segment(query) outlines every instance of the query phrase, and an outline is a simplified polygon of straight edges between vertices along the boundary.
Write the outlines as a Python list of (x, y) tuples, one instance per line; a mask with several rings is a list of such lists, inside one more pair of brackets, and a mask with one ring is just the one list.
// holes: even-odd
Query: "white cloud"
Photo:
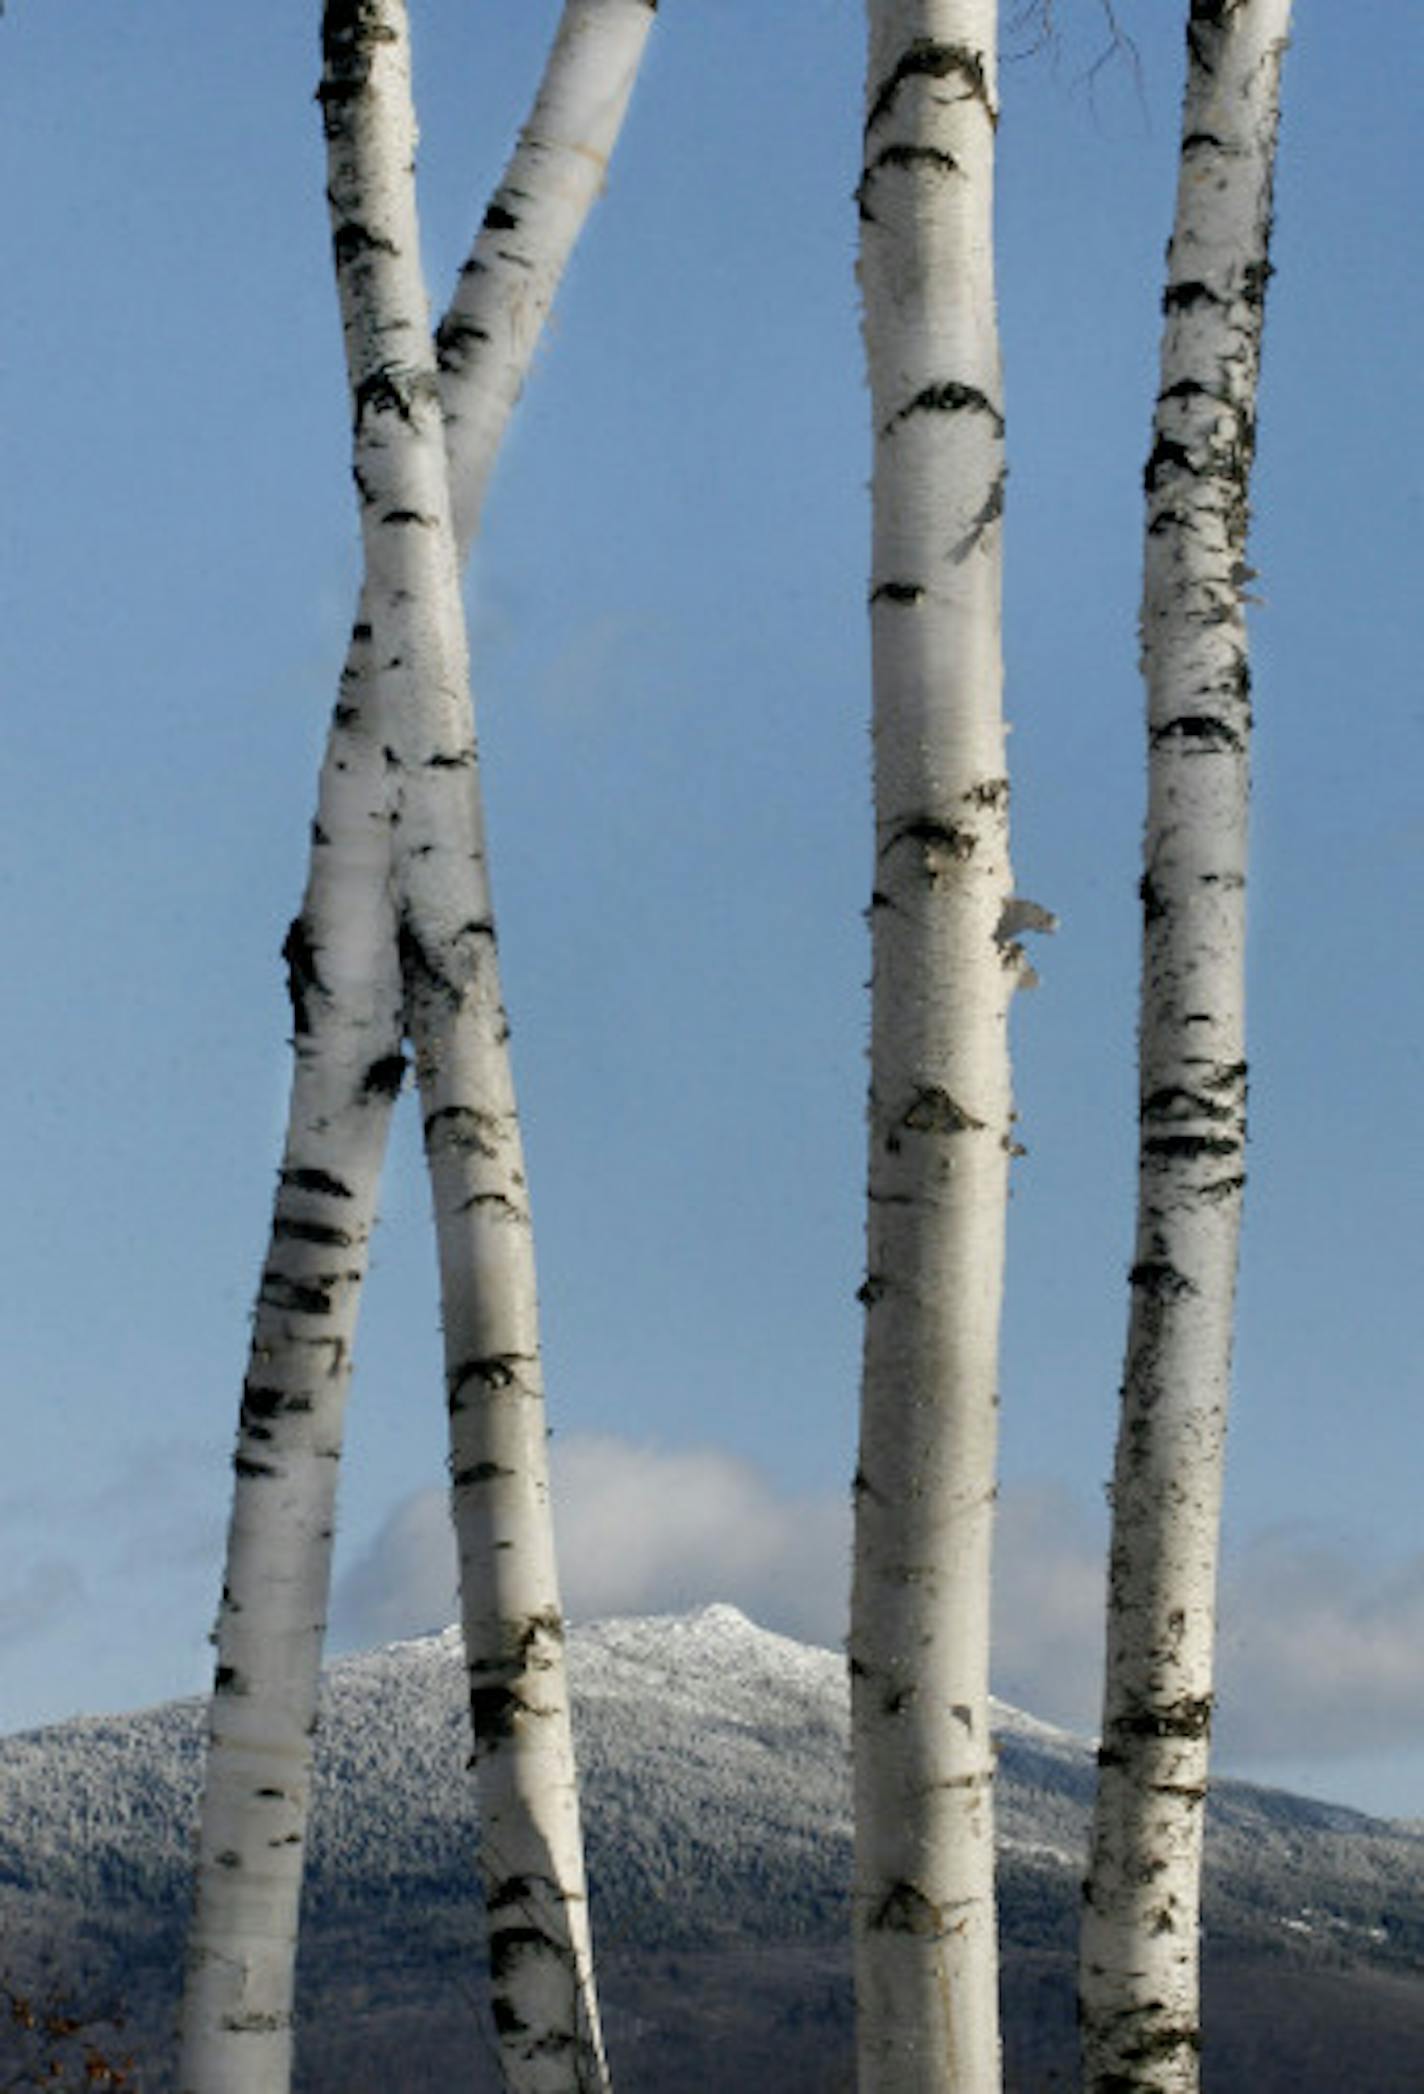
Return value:
[(388, 1516), (369, 1545), (337, 1585), (332, 1604), (331, 1637), (337, 1649), (369, 1646), (437, 1631), (458, 1617), (458, 1571), (446, 1491), (428, 1488), (402, 1499)]
[(1223, 1750), (1244, 1759), (1352, 1756), (1382, 1752), (1424, 1736), (1424, 1555), (1389, 1567), (1370, 1562), (1307, 1529), (1281, 1529), (1257, 1539), (1238, 1559), (1226, 1583), (1223, 1607), (1219, 1737)]
[(1003, 1492), (996, 1535), (992, 1670), (996, 1693), (1046, 1720), (1085, 1732), (1096, 1731), (1100, 1710), (1106, 1571), (1106, 1520), (1093, 1520), (1069, 1491), (1053, 1486), (1019, 1486)]
[[(851, 1516), (839, 1495), (785, 1492), (752, 1463), (714, 1448), (665, 1449), (606, 1436), (577, 1436), (554, 1443), (554, 1480), (564, 1598), (570, 1618), (679, 1611), (713, 1600), (731, 1601), (764, 1625), (835, 1649), (845, 1639)], [(1269, 1535), (1237, 1554), (1223, 1583), (1218, 1739), (1219, 1763), (1258, 1770), (1377, 1754), (1424, 1734), (1424, 1555), (1394, 1569), (1372, 1569), (1301, 1529)], [(1096, 1727), (1100, 1692), (1106, 1522), (1058, 1487), (1017, 1487), (1004, 1492), (996, 1548), (994, 1679), (996, 1692), (1039, 1715), (1091, 1734)], [(340, 1585), (334, 1610), (334, 1636), (345, 1647), (421, 1633), (447, 1624), (457, 1613), (457, 1573), (445, 1493), (432, 1489), (402, 1501)]]
[[(554, 1445), (553, 1468), (561, 1580), (567, 1614), (574, 1621), (609, 1615), (681, 1611), (713, 1600), (730, 1601), (764, 1624), (813, 1642), (835, 1645), (843, 1639), (849, 1575), (849, 1515), (838, 1496), (782, 1494), (755, 1465), (716, 1449), (667, 1450), (606, 1436), (573, 1436)], [(446, 1624), (456, 1613), (457, 1571), (445, 1493), (431, 1489), (402, 1502), (340, 1585), (334, 1610), (334, 1632), (345, 1646), (420, 1633)]]

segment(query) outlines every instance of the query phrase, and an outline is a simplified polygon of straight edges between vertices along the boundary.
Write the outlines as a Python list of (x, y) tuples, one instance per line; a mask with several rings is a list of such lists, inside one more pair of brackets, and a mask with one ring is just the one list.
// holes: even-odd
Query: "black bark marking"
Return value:
[(1159, 1301), (1176, 1299), (1199, 1292), (1195, 1283), (1164, 1258), (1140, 1261), (1132, 1267), (1129, 1273), (1129, 1285)]
[(467, 747), (452, 753), (437, 751), (427, 759), (426, 767), (434, 769), (465, 769), (473, 766), (477, 755), (473, 748)]
[(958, 164), (951, 153), (940, 148), (919, 144), (896, 143), (883, 149), (865, 168), (866, 176), (872, 176), (883, 167), (909, 167), (919, 165), (930, 165), (945, 173), (960, 172)]
[(516, 1475), (516, 1470), (493, 1461), (481, 1461), (463, 1469), (453, 1470), (452, 1483), (455, 1488), (462, 1488), (486, 1483)]
[(1242, 735), (1232, 723), (1217, 716), (1198, 714), (1180, 715), (1153, 728), (1150, 735), (1151, 746), (1158, 748), (1175, 741), (1183, 745), (1184, 749), (1195, 749), (1208, 754), (1212, 749), (1242, 752), (1245, 746)]
[(422, 992), (439, 994), (457, 1009), (463, 1000), (461, 988), (446, 974), (437, 957), (432, 954), (408, 916), (401, 921), (397, 934), (397, 948), (401, 975), (408, 997)]
[(233, 1468), (236, 1476), (243, 1479), (251, 1479), (276, 1476), (279, 1472), (276, 1467), (270, 1464), (253, 1459), (238, 1452), (233, 1458)]
[(366, 1067), (362, 1081), (362, 1095), (369, 1098), (395, 1099), (399, 1094), (404, 1082), (407, 1065), (403, 1052), (398, 1049), (392, 1053), (378, 1058)]
[[(1259, 311), (1264, 308), (1267, 287), (1271, 278), (1275, 273), (1275, 267), (1267, 258), (1245, 264), (1242, 276), (1241, 295), (1244, 302)], [(1269, 244), (1271, 229), (1269, 223), (1265, 230), (1265, 243)]]
[(962, 412), (981, 413), (989, 417), (997, 437), (1005, 434), (1005, 421), (1001, 412), (981, 389), (953, 379), (924, 387), (884, 425), (883, 434), (889, 434), (901, 423), (919, 412), (951, 413)]
[[(491, 1928), (489, 1943), (490, 1975), (492, 1982), (497, 1984), (508, 1979), (519, 1962), (529, 1954), (550, 1955), (565, 1963), (569, 1962), (569, 1951), (567, 1946), (545, 1930), (527, 1922)], [(574, 2040), (566, 2037), (564, 2043)]]
[(261, 1386), (245, 1385), (241, 1405), (241, 1423), (246, 1427), (251, 1420), (269, 1421), (281, 1414), (287, 1407), (287, 1393), (280, 1389)]
[(242, 2034), (266, 2034), (279, 2032), (291, 2026), (291, 2015), (254, 2011), (245, 2013), (223, 2015), (221, 2025), (226, 2032)]
[(457, 1211), (467, 1213), (479, 1208), (501, 1209), (511, 1219), (522, 1221), (526, 1219), (526, 1210), (508, 1195), (500, 1190), (476, 1192), (461, 1202)]
[(280, 1180), (283, 1187), (341, 1199), (354, 1198), (351, 1188), (340, 1179), (323, 1169), (314, 1167), (298, 1167), (281, 1171)]
[(1184, 401), (1206, 397), (1214, 398), (1221, 405), (1235, 412), (1235, 403), (1229, 396), (1218, 393), (1209, 393), (1209, 389), (1196, 378), (1184, 377), (1163, 390), (1158, 395), (1159, 405), (1171, 401)]
[(910, 842), (922, 847), (927, 867), (933, 873), (943, 869), (943, 861), (967, 862), (978, 844), (973, 833), (937, 816), (926, 814), (911, 817), (895, 828), (880, 849), (879, 855), (882, 859), (903, 843)]
[(246, 1679), (237, 1668), (228, 1665), (220, 1664), (215, 1668), (214, 1683), (214, 1690), (216, 1694), (246, 1695), (249, 1691)]
[(991, 810), (1007, 806), (1010, 796), (1010, 782), (1006, 776), (978, 782), (969, 788), (963, 796), (967, 804)]
[(860, 219), (868, 224), (877, 222), (868, 204), (869, 187), (883, 169), (892, 168), (928, 167), (943, 175), (957, 174), (962, 172), (953, 155), (940, 148), (920, 144), (896, 143), (884, 149), (866, 164), (854, 197)]
[(433, 371), (383, 364), (363, 378), (355, 388), (353, 397), (355, 426), (359, 429), (367, 413), (395, 413), (404, 423), (411, 423), (418, 405), (423, 401), (438, 400), (438, 381)]
[[(1165, 1117), (1177, 1119), (1203, 1117), (1218, 1123), (1230, 1122), (1237, 1117), (1239, 1109), (1182, 1085), (1171, 1084), (1161, 1086), (1142, 1100), (1140, 1107), (1141, 1120)], [(1228, 1077), (1226, 1086), (1236, 1088), (1236, 1079)]]
[(315, 1275), (309, 1280), (299, 1280), (270, 1268), (264, 1271), (258, 1297), (266, 1305), (292, 1313), (316, 1316), (329, 1315), (332, 1309), (331, 1290), (342, 1276), (334, 1274)]
[(1180, 1133), (1155, 1135), (1145, 1139), (1142, 1146), (1144, 1156), (1160, 1160), (1194, 1161), (1206, 1156), (1232, 1156), (1240, 1150), (1241, 1142), (1238, 1136), (1215, 1136)]
[(460, 1363), (447, 1373), (447, 1400), (452, 1410), (458, 1407), (466, 1389), (473, 1383), (478, 1383), (485, 1395), (501, 1392), (521, 1382), (521, 1369), (533, 1364), (533, 1356), (510, 1353), (474, 1358)]
[(288, 991), (293, 1017), (294, 1033), (300, 1037), (311, 1032), (310, 998), (314, 993), (325, 994), (317, 964), (318, 948), (313, 940), (310, 927), (305, 918), (299, 914), (290, 924), (281, 953), (287, 968)]
[(1154, 924), (1169, 913), (1168, 905), (1154, 884), (1150, 874), (1144, 874), (1139, 883), (1139, 898), (1142, 904), (1144, 927)]
[(1193, 1742), (1205, 1741), (1210, 1736), (1214, 1697), (1207, 1695), (1200, 1697), (1185, 1697), (1174, 1703), (1155, 1708), (1142, 1708), (1118, 1717), (1111, 1726), (1111, 1738), (1118, 1739), (1159, 1741), (1178, 1740)]
[(520, 1714), (532, 1713), (514, 1688), (505, 1681), (470, 1686), (469, 1704), (477, 1758), (481, 1751), (505, 1742), (513, 1735)]
[(1203, 304), (1220, 306), (1226, 301), (1210, 286), (1201, 280), (1188, 280), (1167, 285), (1162, 298), (1162, 310), (1164, 315), (1170, 315), (1175, 312), (1186, 311)]
[(357, 1241), (348, 1231), (331, 1225), (309, 1220), (279, 1217), (273, 1223), (273, 1236), (275, 1240), (291, 1240), (327, 1247), (350, 1247)]
[(483, 216), (482, 229), (489, 231), (506, 231), (518, 229), (519, 218), (498, 202), (491, 202)]
[(354, 70), (363, 65), (369, 68), (369, 51), (374, 45), (397, 42), (396, 32), (385, 25), (371, 0), (327, 0), (323, 15), (322, 45), (325, 63), (335, 70)]
[(882, 600), (903, 605), (914, 605), (920, 603), (926, 594), (925, 587), (916, 583), (892, 581), (880, 584), (872, 590), (869, 599), (871, 606)]
[[(338, 271), (342, 271), (366, 254), (381, 253), (391, 256), (399, 254), (395, 243), (386, 238), (372, 233), (368, 227), (354, 220), (347, 220), (334, 229), (332, 236), (333, 257)], [(349, 97), (334, 95), (324, 88), (320, 92), (322, 100), (345, 99)]]
[(893, 1886), (869, 1915), (866, 1922), (868, 1930), (901, 1933), (923, 1938), (936, 1938), (942, 1931), (938, 1908), (916, 1885), (901, 1880)]
[(491, 338), (488, 330), (451, 312), (441, 323), (436, 339), (438, 358), (442, 368), (449, 368), (454, 364), (463, 360), (467, 352), (476, 344), (489, 342)]
[(927, 1086), (918, 1090), (912, 1103), (900, 1120), (900, 1125), (917, 1131), (948, 1134), (983, 1130), (986, 1123), (976, 1118), (960, 1105), (940, 1086)]
[(956, 76), (969, 88), (969, 97), (982, 105), (992, 125), (998, 121), (991, 101), (982, 53), (965, 46), (942, 43), (920, 37), (911, 43), (877, 91), (870, 104), (865, 126), (867, 134), (889, 113), (904, 82), (916, 78), (946, 79)]
[(1144, 469), (1143, 478), (1144, 492), (1149, 497), (1155, 494), (1162, 480), (1171, 472), (1180, 471), (1199, 478), (1201, 472), (1190, 447), (1160, 433), (1155, 440)]
[(476, 1152), (490, 1161), (497, 1156), (502, 1123), (500, 1117), (476, 1108), (461, 1106), (440, 1107), (424, 1120), (423, 1134), (428, 1144), (440, 1129), (452, 1146)]

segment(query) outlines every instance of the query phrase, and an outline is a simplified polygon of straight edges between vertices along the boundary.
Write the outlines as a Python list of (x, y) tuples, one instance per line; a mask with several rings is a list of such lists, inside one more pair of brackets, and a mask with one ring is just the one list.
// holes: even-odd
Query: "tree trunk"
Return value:
[[(217, 1632), (218, 1658), (184, 2008), (180, 2085), (191, 2094), (270, 2094), (290, 2082), (292, 1984), (318, 1681), (327, 1602), (335, 1483), (356, 1316), (394, 1098), (402, 1083), (404, 1014), (391, 855), (392, 776), (378, 704), (369, 594), (364, 588), (323, 767), (307, 892), (286, 944), (296, 1057), (286, 1145), (244, 1394), (226, 1574)], [(488, 213), (440, 333), (440, 387), (465, 552), (475, 532), (488, 476), (565, 263), (606, 171), (653, 16), (649, 0), (569, 0), (531, 118)], [(500, 199), (513, 193), (521, 205), (517, 231)]]
[(1290, 0), (1192, 0), (1179, 184), (1165, 298), (1161, 382), (1146, 473), (1147, 522), (1142, 634), (1148, 710), (1149, 808), (1144, 849), (1138, 1214), (1122, 1407), (1114, 1476), (1107, 1664), (1099, 1780), (1084, 1912), (1080, 1980), (1086, 2085), (1096, 2094), (1186, 2094), (1198, 2087), (1200, 1866), (1212, 1695), (1215, 1585), (1245, 1142), (1244, 955), (1250, 684), (1242, 600), (1261, 332), (1267, 276), (1280, 65), (1289, 26)]
[(567, 261), (593, 203), (601, 192), (655, 14), (658, 0), (568, 0), (529, 120), (491, 203), (437, 337), (457, 543), (466, 551), (474, 536), (491, 470)]
[(860, 272), (874, 423), (872, 621), (876, 828), (865, 1348), (850, 1651), (856, 1832), (854, 1911), (860, 2087), (868, 2094), (989, 2094), (999, 2083), (988, 1660), (989, 1568), (995, 1469), (998, 1331), (1012, 1118), (1006, 1020), (1022, 957), (1011, 933), (1036, 914), (1012, 903), (1001, 686), (1000, 596), (1004, 426), (992, 263), (996, 10), (992, 0), (871, 0)]
[(493, 2005), (507, 2084), (519, 2094), (606, 2086), (591, 1970), (559, 1600), (553, 1560), (532, 1238), (499, 984), (438, 373), (427, 337), (413, 178), (414, 130), (403, 0), (326, 0), (324, 100), (334, 247), (355, 418), (355, 462), (373, 635), (382, 654), (381, 716), (392, 783), (392, 834), (399, 954), (434, 1196), (467, 1650), (482, 1807), (481, 1850), (489, 1912)]

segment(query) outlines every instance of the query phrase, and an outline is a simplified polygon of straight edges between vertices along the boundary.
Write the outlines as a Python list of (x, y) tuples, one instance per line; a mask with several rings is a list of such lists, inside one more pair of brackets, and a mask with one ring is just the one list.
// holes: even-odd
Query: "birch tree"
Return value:
[(999, 603), (1005, 433), (993, 272), (992, 226), (997, 15), (993, 0), (871, 0), (859, 267), (873, 415), (872, 637), (875, 843), (866, 1310), (850, 1652), (855, 1812), (854, 1918), (860, 2086), (881, 2094), (988, 2094), (999, 2082), (988, 1659), (990, 1541), (995, 1479), (998, 1330), (1012, 1114), (1006, 1019), (1023, 960), (1014, 932), (1048, 916), (1011, 898)]
[(1084, 1915), (1080, 1982), (1086, 2085), (1095, 2094), (1187, 2094), (1198, 2087), (1200, 1866), (1212, 1696), (1215, 1584), (1245, 1144), (1244, 953), (1250, 679), (1242, 598), (1269, 240), (1280, 70), (1291, 0), (1191, 0), (1179, 181), (1165, 295), (1161, 382), (1145, 479), (1147, 513), (1142, 642), (1147, 691), (1149, 795), (1144, 861), (1138, 1212), (1125, 1373), (1114, 1476), (1106, 1683), (1098, 1787)]
[[(376, 584), (367, 576), (322, 769), (307, 890), (285, 945), (296, 1052), (288, 1131), (243, 1396), (184, 2009), (180, 2083), (193, 2094), (270, 2094), (290, 2079), (293, 1964), (343, 1411), (389, 1117), (405, 1073), (403, 1039), (415, 1027), (422, 1088), (451, 1085), (443, 1143), (432, 1135), (447, 1322), (462, 1338), (458, 1368), (502, 1354), (469, 1302), (472, 1281), (488, 1296), (508, 1280), (504, 1261), (480, 1243), (467, 1270), (449, 1211), (463, 1196), (448, 1162), (469, 1055), (442, 1057), (418, 954), (438, 969), (443, 926), (432, 927), (420, 877), (399, 878), (393, 835), (412, 820), (405, 783), (412, 737), (447, 751), (465, 805), (455, 811), (472, 877), (462, 922), (484, 924), (477, 941), (492, 948), (468, 722), (406, 718), (410, 687), (389, 689), (396, 643), (378, 629)], [(569, 0), (529, 124), (490, 208), (438, 337), (438, 365), (415, 345), (413, 312), (401, 313), (406, 369), (422, 371), (421, 410), (449, 457), (462, 554), (475, 533), (490, 469), (563, 268), (607, 167), (652, 19), (654, 0)], [(465, 1621), (479, 1743), (502, 1770), (485, 1810), (487, 1880), (505, 1891), (494, 1925), (497, 2007), (513, 2051), (533, 2041), (524, 1995), (560, 1996), (561, 2065), (524, 2068), (511, 2084), (536, 2088), (601, 2084), (570, 1770), (550, 1766), (567, 1753), (548, 1534), (534, 1535), (514, 1590), (468, 1602)], [(452, 1386), (452, 1445), (466, 1566), (521, 1553), (480, 1543), (470, 1398), (479, 1381)], [(526, 1516), (546, 1511), (537, 1364), (521, 1383), (524, 1451), (539, 1443), (521, 1486)], [(486, 1098), (505, 1172), (528, 1230), (507, 1073)], [(360, 7), (346, 12), (352, 35), (365, 24), (400, 73), (402, 25)], [(528, 1278), (519, 1280), (508, 1353), (537, 1355)], [(336, 227), (336, 257), (347, 273), (361, 253), (359, 212)], [(508, 1620), (540, 1619), (519, 1666)], [(459, 717), (461, 676), (452, 668), (433, 684)], [(534, 1791), (554, 1831), (519, 1830)], [(485, 1005), (498, 1012), (498, 986), (490, 965), (477, 969)], [(563, 1940), (547, 1912), (551, 1902), (570, 1915)], [(361, 403), (373, 429), (392, 403)], [(407, 828), (399, 861), (408, 875), (413, 859)], [(550, 1715), (524, 1720), (520, 1700)]]

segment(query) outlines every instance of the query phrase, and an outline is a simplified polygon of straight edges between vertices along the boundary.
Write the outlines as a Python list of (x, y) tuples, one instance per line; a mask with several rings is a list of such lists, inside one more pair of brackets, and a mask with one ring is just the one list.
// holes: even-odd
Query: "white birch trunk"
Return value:
[(519, 396), (559, 281), (588, 212), (601, 190), (656, 11), (657, 0), (568, 0), (534, 106), (438, 331), (439, 359), (456, 536), (463, 549), (472, 541), (489, 476), (511, 411)]
[(385, 758), (392, 772), (394, 873), (407, 1028), (414, 1042), (439, 1249), (463, 1611), (481, 1799), (481, 1859), (488, 1903), (493, 2007), (506, 2083), (514, 2094), (556, 2094), (608, 2085), (594, 1997), (559, 1601), (553, 1558), (532, 1237), (496, 960), (439, 381), (428, 337), (413, 183), (414, 133), (403, 0), (326, 0), (324, 89), (334, 247), (355, 416), (355, 461), (372, 628), (381, 657)]
[[(339, 702), (321, 780), (308, 886), (286, 947), (293, 1012), (295, 1063), (289, 1121), (270, 1244), (258, 1297), (235, 1456), (234, 1498), (222, 1599), (194, 1918), (190, 1929), (179, 2084), (193, 2094), (266, 2094), (289, 2084), (292, 1973), (343, 1414), (392, 1100), (403, 1076), (401, 994), (388, 875), (389, 844), (379, 727), (368, 708)], [(359, 686), (370, 644), (369, 630), (358, 622), (349, 667)]]
[[(323, 767), (307, 891), (286, 943), (296, 1055), (287, 1137), (240, 1421), (232, 1522), (217, 1634), (218, 1657), (183, 2015), (180, 2085), (186, 2094), (271, 2094), (290, 2083), (293, 1972), (317, 1693), (328, 1593), (336, 1476), (357, 1309), (394, 1098), (400, 1086), (404, 1021), (390, 844), (391, 778), (379, 719), (367, 592), (363, 591)], [(573, 244), (602, 183), (653, 17), (652, 0), (569, 0), (532, 113), (441, 328), (441, 395), (453, 437), (446, 441), (461, 512), (461, 556), (469, 549), (496, 454)], [(509, 192), (521, 205), (518, 229), (507, 226)]]
[(1147, 519), (1142, 634), (1148, 710), (1149, 806), (1144, 850), (1138, 1217), (1121, 1416), (1114, 1476), (1107, 1663), (1098, 1792), (1084, 1910), (1080, 1981), (1086, 2086), (1095, 2094), (1193, 2094), (1199, 2083), (1200, 1869), (1212, 1694), (1215, 1587), (1246, 1127), (1244, 960), (1250, 686), (1242, 596), (1281, 65), (1291, 0), (1191, 0), (1179, 187), (1165, 293), (1161, 383), (1146, 474)]
[(872, 621), (876, 814), (866, 1316), (851, 1636), (856, 1842), (854, 1905), (859, 2073), (862, 2094), (990, 2094), (1000, 2083), (988, 1679), (989, 1567), (995, 1476), (998, 1331), (1012, 1118), (1006, 1020), (1022, 957), (1011, 933), (1024, 919), (1011, 902), (1000, 629), (1004, 430), (992, 249), (997, 10), (992, 0), (871, 0), (860, 272), (874, 422)]

